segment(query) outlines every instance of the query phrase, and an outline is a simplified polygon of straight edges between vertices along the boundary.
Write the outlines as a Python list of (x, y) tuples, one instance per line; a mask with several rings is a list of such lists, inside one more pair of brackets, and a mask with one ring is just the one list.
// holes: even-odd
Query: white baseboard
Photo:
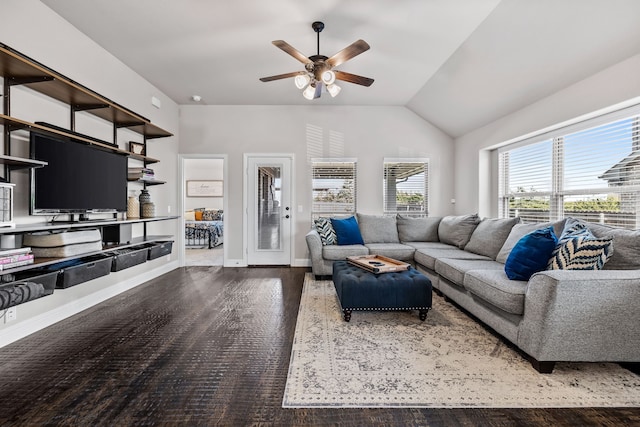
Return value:
[(312, 267), (311, 260), (307, 258), (308, 259), (295, 259), (293, 264), (292, 267)]
[(151, 270), (147, 271), (137, 276), (122, 281), (113, 286), (109, 286), (91, 294), (58, 307), (54, 309), (20, 322), (14, 326), (5, 328), (0, 331), (0, 347), (3, 347), (47, 327), (67, 318), (91, 307), (154, 278), (166, 273), (179, 267), (178, 261), (174, 261)]
[(225, 259), (224, 262), (224, 267), (247, 267), (248, 265), (244, 259)]

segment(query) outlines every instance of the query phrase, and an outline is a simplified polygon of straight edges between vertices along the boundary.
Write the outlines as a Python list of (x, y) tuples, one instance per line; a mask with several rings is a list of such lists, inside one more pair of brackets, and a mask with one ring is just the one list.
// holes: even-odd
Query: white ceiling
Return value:
[[(609, 66), (640, 52), (640, 0), (374, 0), (325, 0), (321, 2), (294, 0), (179, 0), (41, 0), (49, 7), (180, 104), (194, 104), (191, 95), (201, 95), (203, 105), (395, 105), (406, 106), (450, 135), (456, 137), (536, 101)], [(371, 49), (341, 65), (336, 69), (376, 79), (371, 88), (341, 82), (342, 91), (335, 99), (324, 93), (320, 99), (306, 101), (290, 79), (262, 83), (258, 78), (304, 69), (302, 64), (270, 43), (280, 38), (308, 56), (316, 54), (316, 36), (310, 25), (316, 20), (324, 21), (326, 27), (320, 36), (320, 53), (329, 57), (360, 38), (368, 42)]]

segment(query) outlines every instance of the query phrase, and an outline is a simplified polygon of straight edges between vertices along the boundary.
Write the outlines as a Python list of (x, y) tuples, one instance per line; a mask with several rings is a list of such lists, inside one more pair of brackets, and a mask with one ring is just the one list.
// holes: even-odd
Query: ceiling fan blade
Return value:
[(271, 43), (304, 64), (307, 64), (312, 62), (310, 59), (293, 47), (286, 42), (282, 40), (275, 40)]
[(362, 85), (368, 87), (374, 82), (374, 79), (369, 78), (337, 70), (334, 70), (335, 75), (337, 80), (339, 80), (357, 84)]
[(345, 48), (328, 59), (327, 58), (326, 63), (332, 67), (337, 66), (362, 53), (370, 49), (370, 46), (364, 40), (360, 39)]
[(260, 81), (265, 82), (288, 78), (298, 76), (296, 75), (306, 74), (306, 72), (304, 71), (296, 71), (298, 72), (293, 72), (277, 75), (266, 77), (260, 78)]
[(317, 83), (316, 84), (315, 91), (313, 99), (316, 99), (321, 97), (322, 87), (323, 87), (323, 83), (319, 82)]

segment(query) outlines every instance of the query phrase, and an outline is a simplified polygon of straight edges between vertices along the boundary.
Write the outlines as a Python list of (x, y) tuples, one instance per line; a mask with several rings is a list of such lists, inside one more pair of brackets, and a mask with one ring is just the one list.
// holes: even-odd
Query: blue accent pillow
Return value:
[(537, 230), (526, 235), (519, 240), (507, 258), (505, 265), (505, 272), (508, 278), (512, 280), (521, 280), (528, 281), (534, 273), (545, 270), (550, 257), (558, 242), (552, 226), (544, 229)]
[(337, 238), (338, 245), (348, 245), (359, 244), (363, 245), (364, 243), (355, 216), (344, 219), (339, 219), (331, 218), (331, 222)]

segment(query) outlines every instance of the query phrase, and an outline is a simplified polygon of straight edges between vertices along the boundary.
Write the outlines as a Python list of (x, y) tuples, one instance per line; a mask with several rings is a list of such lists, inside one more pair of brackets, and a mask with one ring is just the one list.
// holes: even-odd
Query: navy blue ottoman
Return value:
[(333, 265), (333, 281), (344, 315), (344, 320), (348, 322), (351, 317), (351, 312), (355, 310), (418, 310), (420, 320), (425, 320), (432, 303), (432, 285), (430, 279), (412, 267), (405, 271), (375, 274), (350, 264), (346, 261), (336, 261)]

